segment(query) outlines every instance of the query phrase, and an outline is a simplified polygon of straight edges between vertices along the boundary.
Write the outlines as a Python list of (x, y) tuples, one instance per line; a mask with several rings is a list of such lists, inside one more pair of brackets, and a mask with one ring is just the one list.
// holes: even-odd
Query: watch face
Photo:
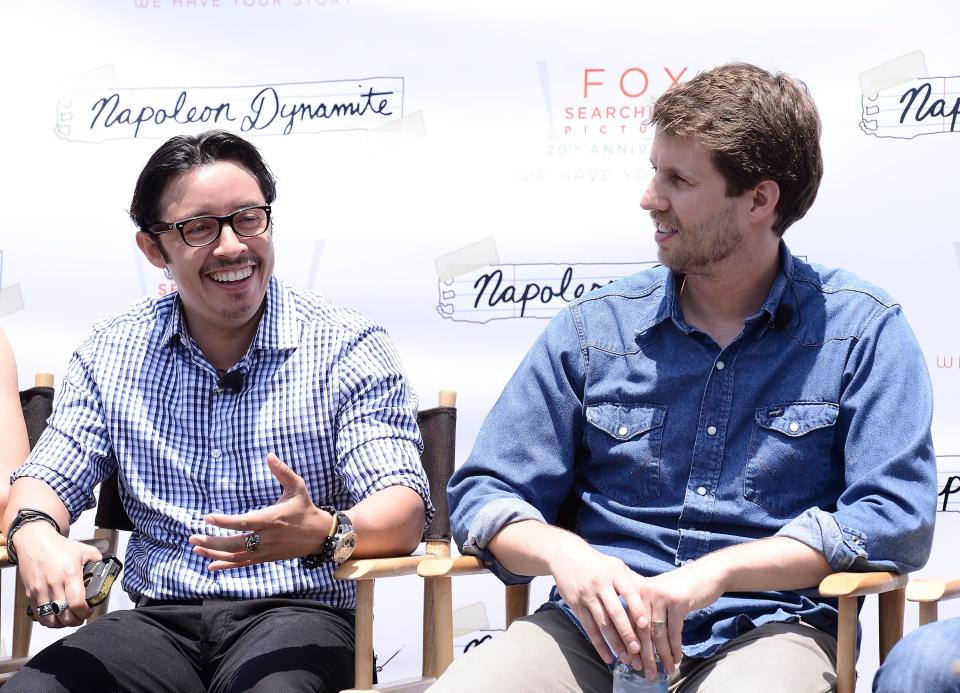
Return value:
[(338, 565), (348, 559), (353, 552), (356, 544), (356, 535), (352, 529), (339, 537), (333, 556), (333, 560)]

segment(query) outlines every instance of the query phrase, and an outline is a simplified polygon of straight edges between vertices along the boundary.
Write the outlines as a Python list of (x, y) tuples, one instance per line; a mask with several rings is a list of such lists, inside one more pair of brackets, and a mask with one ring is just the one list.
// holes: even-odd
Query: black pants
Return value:
[(232, 693), (242, 691), (270, 692), (286, 691), (336, 692), (353, 686), (354, 612), (334, 609), (315, 601), (299, 599), (261, 599), (233, 601), (207, 600), (193, 604), (176, 603), (144, 606), (133, 610), (111, 612), (38, 653), (5, 687), (4, 693), (98, 693), (109, 692)]

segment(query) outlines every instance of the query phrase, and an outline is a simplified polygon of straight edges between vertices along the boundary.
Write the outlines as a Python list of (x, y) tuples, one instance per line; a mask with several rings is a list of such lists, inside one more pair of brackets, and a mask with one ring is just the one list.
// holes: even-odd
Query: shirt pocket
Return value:
[(764, 407), (756, 410), (745, 475), (744, 497), (779, 517), (796, 517), (808, 508), (831, 504), (836, 500), (829, 495), (836, 485), (835, 472), (831, 452), (834, 439), (834, 429), (839, 410), (838, 404), (826, 402), (798, 402)]
[(586, 406), (587, 429), (586, 442), (589, 453), (582, 480), (588, 490), (621, 504), (633, 506), (660, 497), (660, 471), (663, 430), (667, 407), (658, 405), (605, 402)]

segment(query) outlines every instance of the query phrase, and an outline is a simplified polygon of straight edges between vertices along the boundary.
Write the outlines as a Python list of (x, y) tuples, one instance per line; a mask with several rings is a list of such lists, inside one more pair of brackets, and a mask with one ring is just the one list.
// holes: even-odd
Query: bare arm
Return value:
[[(5, 510), (9, 493), (9, 477), (26, 459), (29, 453), (28, 437), (20, 405), (19, 390), (15, 359), (4, 333), (0, 330), (0, 441), (4, 441), (0, 447), (0, 515)], [(5, 531), (8, 525), (2, 525), (0, 531)]]
[(24, 476), (15, 481), (10, 490), (9, 502), (3, 520), (3, 527), (8, 527), (21, 507), (42, 510), (55, 519), (61, 528), (61, 535), (48, 522), (38, 521), (23, 525), (12, 538), (17, 555), (19, 568), (18, 572), (28, 598), (36, 611), (37, 605), (58, 600), (66, 600), (70, 609), (58, 615), (49, 615), (39, 619), (42, 624), (49, 627), (79, 626), (92, 612), (86, 601), (81, 567), (86, 563), (101, 558), (100, 553), (94, 548), (67, 538), (70, 523), (69, 512), (54, 490), (44, 482)]
[(417, 492), (407, 487), (398, 485), (385, 488), (372, 494), (347, 511), (357, 533), (357, 545), (352, 557), (359, 558), (405, 555), (415, 550), (422, 538), (425, 519), (425, 509), (423, 500)]
[[(189, 538), (195, 553), (213, 560), (208, 569), (214, 571), (279, 560), (295, 558), (322, 551), (334, 518), (313, 504), (302, 478), (271, 453), (267, 458), (270, 469), (285, 491), (275, 504), (269, 507), (239, 515), (207, 515), (206, 522), (214, 526), (248, 533), (230, 536), (193, 535)], [(423, 530), (425, 510), (422, 499), (415, 491), (401, 486), (392, 486), (372, 494), (347, 512), (357, 533), (357, 546), (353, 556), (362, 557), (407, 554), (418, 545)], [(245, 537), (252, 531), (261, 537), (261, 546), (254, 552), (245, 551)]]

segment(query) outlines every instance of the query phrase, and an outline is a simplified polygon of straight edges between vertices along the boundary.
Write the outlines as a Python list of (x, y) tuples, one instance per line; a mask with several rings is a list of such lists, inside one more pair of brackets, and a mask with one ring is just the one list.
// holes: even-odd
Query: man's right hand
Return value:
[(81, 625), (92, 613), (91, 607), (86, 603), (83, 579), (83, 567), (86, 563), (101, 559), (101, 553), (95, 548), (62, 536), (49, 523), (38, 521), (24, 525), (14, 534), (13, 541), (18, 560), (18, 572), (34, 614), (39, 614), (38, 605), (62, 600), (67, 602), (68, 609), (56, 615), (38, 616), (38, 621), (45, 626), (55, 628)]
[(612, 664), (615, 658), (619, 658), (638, 670), (643, 669), (644, 663), (641, 659), (641, 641), (650, 638), (648, 627), (649, 619), (638, 589), (643, 578), (629, 569), (623, 561), (597, 551), (580, 540), (569, 544), (551, 560), (551, 572), (556, 581), (558, 589), (565, 602), (572, 608), (595, 648), (605, 663)]

